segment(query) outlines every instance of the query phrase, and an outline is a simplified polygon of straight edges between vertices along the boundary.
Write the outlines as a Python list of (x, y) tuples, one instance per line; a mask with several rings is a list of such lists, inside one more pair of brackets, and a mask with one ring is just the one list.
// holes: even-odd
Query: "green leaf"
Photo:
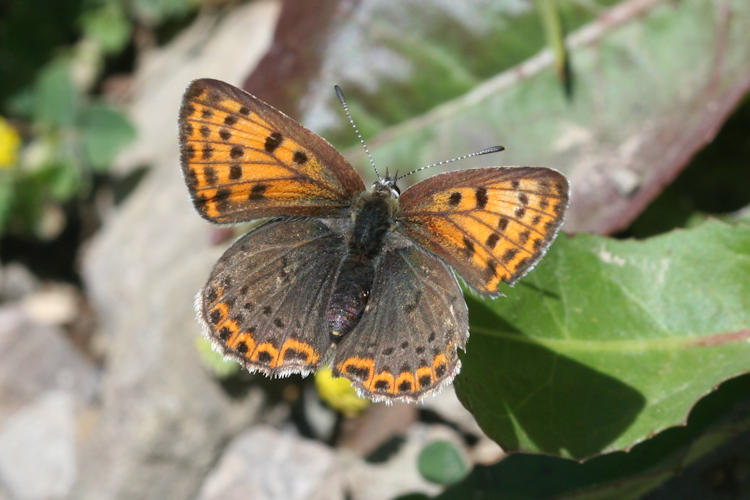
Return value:
[(96, 170), (104, 170), (108, 168), (116, 153), (135, 137), (135, 129), (122, 112), (102, 104), (96, 104), (87, 107), (80, 112), (79, 125), (81, 131), (84, 150), (91, 165)]
[(8, 114), (20, 118), (32, 118), (35, 112), (35, 91), (34, 87), (29, 85), (19, 90), (14, 94), (8, 97), (6, 102)]
[(35, 83), (33, 109), (33, 117), (36, 122), (52, 127), (58, 127), (72, 125), (76, 117), (77, 94), (72, 81), (70, 71), (70, 63), (65, 59), (59, 58), (54, 60), (41, 71)]
[(45, 202), (48, 197), (47, 193), (49, 182), (49, 169), (45, 168), (29, 173), (24, 173), (16, 177), (13, 188), (14, 192), (13, 204), (11, 208), (12, 212), (12, 220), (11, 230), (19, 229), (22, 232), (29, 231), (33, 232), (36, 227), (41, 216), (42, 210)]
[[(66, 151), (65, 143), (57, 146), (55, 157), (42, 166), (30, 171), (17, 170), (13, 179), (7, 179), (12, 190), (11, 202), (7, 207), (3, 207), (5, 185), (0, 175), (0, 220), (4, 208), (10, 212), (4, 215), (12, 222), (9, 231), (17, 231), (21, 234), (28, 232), (34, 233), (39, 236), (38, 232), (44, 211), (50, 202), (63, 203), (81, 192), (84, 181), (81, 170)], [(2, 233), (2, 223), (0, 223), (0, 233)]]
[(0, 236), (4, 233), (5, 228), (10, 216), (13, 204), (14, 195), (13, 180), (9, 171), (4, 171), (0, 170)]
[(418, 459), (418, 468), (421, 475), (429, 481), (440, 484), (447, 485), (456, 483), (465, 477), (469, 472), (467, 464), (462, 457), (460, 452), (451, 442), (440, 440), (431, 443), (424, 447), (420, 453)]
[(46, 182), (40, 178), (40, 182), (45, 183), (42, 187), (48, 189), (51, 199), (60, 202), (64, 202), (75, 196), (81, 189), (83, 181), (79, 166), (75, 162), (63, 157), (59, 162), (47, 166), (43, 175), (46, 180)]
[(132, 8), (136, 15), (141, 21), (151, 25), (154, 25), (169, 19), (183, 16), (196, 9), (199, 4), (199, 0), (131, 0)]
[(571, 88), (569, 59), (565, 45), (565, 35), (561, 18), (557, 4), (557, 0), (536, 0), (535, 4), (543, 23), (545, 33), (548, 44), (554, 56), (556, 71), (564, 87), (567, 96), (570, 97)]
[[(437, 497), (443, 500), (470, 498), (616, 498), (621, 499), (638, 498), (667, 480), (691, 472), (689, 467), (708, 456), (715, 455), (719, 448), (750, 432), (750, 417), (747, 412), (750, 401), (750, 374), (723, 383), (718, 390), (702, 399), (692, 411), (687, 426), (669, 429), (626, 452), (618, 452), (594, 458), (581, 464), (568, 459), (540, 455), (512, 454), (493, 466), (477, 466), (465, 480), (449, 488)], [(659, 498), (671, 498), (663, 495)]]
[(108, 2), (97, 9), (88, 12), (83, 15), (81, 21), (84, 32), (86, 36), (94, 39), (101, 46), (105, 53), (113, 54), (121, 51), (129, 41), (132, 30), (131, 24), (124, 11), (120, 2)]
[(469, 297), (471, 336), (456, 385), (457, 394), (485, 432), (507, 450), (526, 450), (580, 459), (615, 450), (626, 449), (665, 428), (683, 423), (692, 405), (722, 381), (750, 370), (750, 227), (709, 221), (693, 229), (676, 231), (644, 241), (619, 241), (592, 235), (559, 238), (541, 264), (514, 289), (507, 291), (508, 297), (492, 301)]
[(75, 20), (78, 17), (82, 2), (78, 0), (44, 0), (35, 2), (17, 1), (0, 1), (0, 63), (0, 106), (5, 114), (9, 112), (7, 98), (26, 91), (40, 70), (49, 62), (52, 55), (78, 37), (78, 32)]
[(750, 206), (746, 206), (740, 210), (726, 216), (726, 221), (732, 223), (743, 224), (750, 225)]
[[(322, 95), (314, 97), (332, 106), (327, 112), (339, 115), (339, 105), (329, 87), (332, 80), (341, 84), (352, 102), (362, 102), (352, 112), (357, 123), (374, 124), (361, 129), (368, 139), (385, 128), (415, 117), (481, 86), (503, 71), (533, 56), (546, 47), (546, 33), (539, 14), (532, 1), (516, 2), (485, 2), (480, 6), (471, 2), (456, 2), (437, 5), (427, 10), (419, 2), (363, 2), (361, 14), (373, 21), (366, 23), (330, 23), (328, 39), (321, 54), (303, 53), (305, 60), (323, 59), (326, 70), (318, 84)], [(477, 148), (478, 139), (484, 139), (480, 147), (486, 147), (499, 141), (490, 133), (508, 113), (504, 111), (483, 115), (468, 129), (471, 133), (458, 133), (455, 137), (432, 136), (439, 149), (431, 154), (404, 156), (409, 161), (396, 164), (387, 157), (378, 163), (404, 169), (418, 167), (420, 162), (439, 160)], [(575, 0), (560, 0), (556, 9), (570, 31), (594, 19), (603, 8), (615, 4), (616, 0), (592, 0), (585, 9)], [(325, 129), (316, 127), (317, 112), (308, 123), (340, 147), (357, 143), (347, 122), (339, 121), (336, 125), (325, 123)], [(442, 141), (448, 146), (461, 144), (443, 157)], [(558, 80), (553, 98), (555, 103), (562, 94)], [(290, 15), (286, 29), (294, 29), (295, 17)], [(304, 51), (314, 51), (316, 44), (304, 44)], [(258, 83), (276, 81), (266, 74)], [(285, 109), (293, 109), (296, 99), (292, 99)], [(309, 78), (301, 72), (290, 78)], [(280, 64), (270, 71), (282, 71)], [(335, 43), (346, 38), (347, 44)], [(427, 146), (417, 142), (420, 149)]]

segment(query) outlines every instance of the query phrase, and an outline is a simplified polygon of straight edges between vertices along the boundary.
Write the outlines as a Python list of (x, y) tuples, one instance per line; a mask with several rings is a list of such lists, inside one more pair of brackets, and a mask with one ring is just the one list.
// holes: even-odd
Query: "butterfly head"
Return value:
[(399, 198), (401, 191), (397, 185), (398, 175), (394, 173), (393, 177), (389, 174), (387, 169), (385, 177), (379, 177), (377, 181), (373, 184), (372, 189), (373, 193), (396, 200)]
[(399, 176), (397, 171), (392, 177), (387, 170), (384, 178), (380, 176), (375, 165), (374, 160), (363, 138), (350, 113), (349, 108), (342, 90), (337, 84), (334, 87), (339, 100), (341, 103), (347, 118), (354, 130), (359, 140), (378, 179), (372, 186), (372, 193), (378, 196), (398, 200), (400, 195), (400, 190), (397, 185), (398, 180), (426, 169), (470, 158), (476, 156), (499, 152), (505, 149), (503, 146), (495, 146), (471, 153), (427, 165), (413, 170), (403, 175)]

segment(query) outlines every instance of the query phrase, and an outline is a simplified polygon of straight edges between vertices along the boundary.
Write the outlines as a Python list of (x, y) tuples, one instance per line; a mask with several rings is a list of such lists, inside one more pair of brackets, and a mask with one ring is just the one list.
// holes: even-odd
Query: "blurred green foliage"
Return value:
[(450, 442), (443, 440), (436, 440), (425, 446), (421, 451), (418, 458), (418, 468), (421, 475), (427, 480), (438, 484), (447, 485), (454, 484), (460, 481), (466, 477), (470, 471), (466, 462), (457, 446)]
[(122, 63), (122, 53), (133, 59), (134, 32), (154, 31), (156, 40), (160, 24), (187, 18), (199, 5), (199, 0), (44, 0), (36, 2), (14, 1), (0, 7), (0, 116), (3, 125), (0, 129), (0, 234), (32, 235), (45, 239), (54, 238), (65, 224), (43, 224), (45, 214), (51, 210), (61, 214), (60, 206), (90, 194), (95, 174), (106, 172), (119, 150), (135, 137), (136, 131), (123, 112), (101, 95), (101, 82), (119, 69), (111, 61)]

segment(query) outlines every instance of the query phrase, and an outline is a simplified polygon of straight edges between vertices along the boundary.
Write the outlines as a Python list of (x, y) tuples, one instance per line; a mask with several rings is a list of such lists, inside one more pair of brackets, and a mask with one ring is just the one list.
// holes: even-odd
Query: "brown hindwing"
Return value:
[(401, 248), (387, 248), (379, 261), (368, 308), (359, 324), (338, 345), (333, 364), (334, 375), (348, 377), (361, 394), (375, 401), (417, 401), (452, 381), (460, 367), (457, 350), (464, 348), (468, 335), (468, 310), (456, 278), (442, 261), (415, 245)]
[(287, 375), (293, 373), (308, 373), (318, 367), (330, 343), (326, 331), (325, 307), (335, 273), (346, 248), (344, 238), (333, 232), (323, 223), (313, 220), (281, 220), (268, 223), (244, 235), (227, 250), (217, 263), (199, 298), (198, 310), (208, 336), (220, 351), (238, 361), (251, 371), (260, 371), (268, 375)]

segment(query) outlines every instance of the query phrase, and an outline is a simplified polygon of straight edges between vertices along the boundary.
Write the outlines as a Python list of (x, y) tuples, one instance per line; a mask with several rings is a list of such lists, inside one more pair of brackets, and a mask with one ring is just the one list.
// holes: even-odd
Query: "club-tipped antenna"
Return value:
[(381, 178), (375, 165), (374, 160), (362, 136), (351, 115), (349, 108), (342, 90), (338, 85), (334, 85), (335, 90), (338, 98), (341, 103), (347, 118), (354, 130), (356, 135), (368, 158), (370, 164), (379, 180)]
[(449, 159), (433, 163), (413, 170), (397, 177), (397, 180), (430, 168), (443, 165), (454, 162), (459, 161), (478, 156), (499, 152), (503, 151), (506, 147), (498, 145), (474, 152)]

